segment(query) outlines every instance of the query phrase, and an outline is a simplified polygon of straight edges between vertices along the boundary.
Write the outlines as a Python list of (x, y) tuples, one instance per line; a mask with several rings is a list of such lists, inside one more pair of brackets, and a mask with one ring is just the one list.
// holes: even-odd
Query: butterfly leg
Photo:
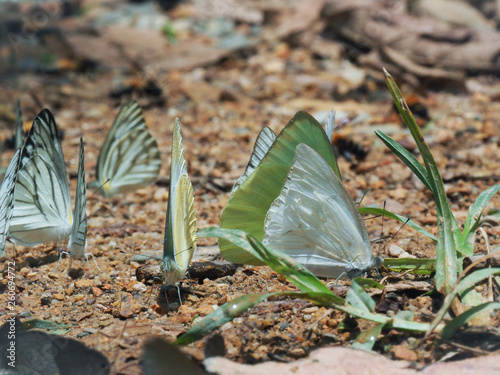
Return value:
[[(65, 251), (60, 251), (60, 257), (59, 255), (58, 265), (57, 263), (56, 267), (53, 272), (56, 272), (58, 267), (59, 267), (59, 265), (61, 261), (63, 254), (65, 254), (69, 256), (70, 255), (69, 252)], [(70, 259), (70, 268), (71, 266), (71, 257)]]
[(89, 255), (92, 256), (92, 260), (93, 259), (95, 264), (98, 269), (102, 272), (102, 270), (98, 265), (94, 256), (92, 253), (86, 253), (85, 255), (89, 268), (90, 271), (90, 265), (88, 259)]

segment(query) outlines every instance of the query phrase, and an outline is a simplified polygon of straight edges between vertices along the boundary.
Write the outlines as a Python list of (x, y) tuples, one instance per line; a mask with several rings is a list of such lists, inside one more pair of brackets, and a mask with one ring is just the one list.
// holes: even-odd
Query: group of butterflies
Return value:
[[(356, 276), (380, 264), (380, 259), (372, 255), (366, 229), (356, 206), (343, 184), (332, 147), (334, 116), (333, 110), (324, 129), (313, 117), (304, 112), (297, 113), (278, 136), (270, 129), (264, 126), (258, 137), (247, 168), (234, 186), (227, 206), (221, 215), (221, 227), (240, 229), (253, 234), (271, 248), (281, 251), (302, 263), (315, 274), (323, 277)], [(87, 240), (86, 193), (83, 142), (81, 138), (75, 209), (71, 211), (71, 201), (64, 159), (55, 120), (49, 110), (45, 109), (37, 116), (26, 138), (11, 160), (0, 189), (0, 253), (4, 254), (7, 235), (15, 243), (30, 246), (68, 239), (68, 252), (70, 259), (86, 257), (88, 263)], [(161, 163), (157, 144), (147, 128), (139, 105), (132, 101), (122, 107), (113, 124), (100, 151), (96, 169), (96, 180), (91, 185), (107, 198), (152, 183), (158, 175)], [(169, 193), (165, 231), (163, 259), (160, 264), (167, 285), (176, 284), (185, 274), (196, 247), (196, 217), (193, 188), (187, 172), (179, 121), (175, 120), (173, 132)], [(223, 258), (238, 263), (259, 264), (258, 260), (231, 243), (221, 240), (219, 244)]]
[[(55, 119), (49, 110), (45, 109), (36, 117), (28, 134), (24, 140), (18, 135), (19, 146), (10, 162), (0, 188), (0, 255), (5, 254), (7, 236), (12, 242), (26, 246), (34, 246), (47, 243), (68, 240), (67, 251), (62, 251), (70, 256), (70, 269), (72, 260), (86, 258), (92, 255), (87, 249), (86, 185), (85, 181), (83, 140), (80, 139), (79, 161), (75, 207), (72, 212), (69, 186), (63, 154)], [(147, 129), (141, 109), (136, 102), (130, 101), (121, 108), (101, 148), (96, 167), (96, 180), (89, 185), (108, 198), (151, 184), (157, 178), (161, 164), (160, 155), (156, 141)], [(173, 135), (170, 193), (169, 197), (165, 235), (164, 256), (161, 266), (167, 280), (171, 283), (179, 281), (186, 271), (195, 247), (195, 234), (196, 227), (193, 189), (187, 174), (179, 122), (175, 121)], [(22, 118), (18, 102), (16, 128), (16, 134), (22, 134)], [(184, 235), (177, 235), (181, 230)]]

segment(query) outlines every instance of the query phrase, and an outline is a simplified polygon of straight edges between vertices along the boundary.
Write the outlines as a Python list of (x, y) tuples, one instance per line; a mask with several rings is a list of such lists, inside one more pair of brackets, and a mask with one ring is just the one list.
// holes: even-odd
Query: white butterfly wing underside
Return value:
[(4, 254), (9, 227), (11, 219), (13, 213), (15, 184), (20, 163), (20, 159), (21, 149), (18, 149), (11, 160), (6, 172), (0, 188), (0, 257)]
[(187, 173), (187, 169), (182, 142), (182, 137), (180, 131), (180, 124), (177, 118), (174, 124), (171, 161), (169, 198), (167, 212), (167, 217), (165, 231), (164, 249), (163, 260), (161, 264), (161, 269), (165, 272), (166, 284), (171, 285), (177, 283), (184, 275), (190, 262), (196, 246), (195, 238), (196, 224), (193, 189)]
[(322, 157), (307, 145), (301, 144), (296, 147), (295, 158), (282, 191), (271, 207), (266, 218), (264, 243), (272, 248), (283, 252), (302, 263), (319, 277), (338, 277), (344, 272), (349, 274), (363, 272), (374, 264), (366, 229), (356, 206), (340, 180)]
[(260, 163), (274, 142), (277, 136), (269, 127), (264, 127), (259, 133), (257, 138), (248, 164), (243, 174), (238, 179), (234, 185), (231, 191), (231, 195), (238, 189), (249, 176), (253, 173)]
[(194, 204), (194, 194), (192, 185), (188, 175), (183, 173), (177, 186), (175, 200), (174, 217), (174, 230), (175, 258), (177, 263), (183, 271), (181, 277), (184, 275), (190, 262), (196, 247), (195, 235), (196, 227), (196, 216)]
[(71, 257), (76, 258), (84, 257), (87, 246), (87, 230), (86, 199), (86, 189), (84, 165), (84, 148), (82, 139), (80, 139), (79, 165), (78, 170), (78, 174), (76, 194), (74, 216), (74, 221), (68, 243), (68, 247)]
[(70, 194), (62, 152), (57, 135), (57, 129), (52, 116), (48, 110), (43, 110), (35, 121), (26, 141), (24, 149), (21, 155), (21, 163), (16, 184), (14, 198), (14, 208), (9, 233), (14, 242), (27, 246), (33, 246), (49, 242), (59, 241), (67, 238), (71, 231), (72, 218)]
[(129, 102), (122, 107), (113, 124), (106, 138), (99, 155), (96, 174), (98, 183), (104, 185), (104, 195), (111, 196), (134, 190), (152, 183), (158, 175), (161, 165), (160, 155), (156, 141), (149, 132), (145, 123), (141, 108), (136, 102)]

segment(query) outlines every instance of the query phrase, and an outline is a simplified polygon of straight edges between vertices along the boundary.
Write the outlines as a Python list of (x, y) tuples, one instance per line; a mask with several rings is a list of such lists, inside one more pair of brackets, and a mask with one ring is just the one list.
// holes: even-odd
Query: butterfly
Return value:
[(161, 165), (159, 149), (155, 140), (146, 127), (142, 111), (137, 102), (131, 101), (122, 106), (100, 150), (96, 167), (96, 180), (88, 186), (99, 189), (100, 194), (110, 197), (134, 190), (152, 183), (157, 178)]
[(21, 163), (16, 184), (14, 199), (14, 208), (9, 233), (14, 242), (26, 246), (33, 246), (50, 242), (58, 242), (68, 238), (71, 232), (73, 220), (71, 208), (71, 199), (62, 149), (58, 137), (58, 130), (53, 116), (49, 110), (44, 109), (36, 118), (25, 142), (24, 148), (21, 154)]
[(299, 144), (296, 149), (295, 156), (280, 195), (274, 201), (266, 216), (263, 243), (273, 249), (283, 252), (303, 264), (317, 276), (337, 278), (345, 273), (352, 278), (360, 275), (382, 263), (379, 257), (373, 257), (367, 232), (357, 207), (339, 178), (322, 156), (312, 148), (304, 144)]
[(160, 264), (160, 268), (165, 275), (165, 281), (166, 285), (174, 285), (184, 277), (196, 247), (196, 214), (194, 204), (194, 194), (192, 185), (187, 173), (187, 169), (182, 142), (179, 119), (176, 119), (173, 132), (172, 149), (170, 176), (170, 185), (165, 228), (163, 260)]
[[(334, 171), (340, 176), (336, 160), (331, 147), (331, 134), (327, 135), (324, 129), (312, 116), (305, 112), (298, 112), (289, 122), (273, 142), (260, 142), (260, 146), (256, 146), (254, 150), (268, 149), (254, 170), (242, 181), (238, 188), (233, 190), (227, 205), (221, 215), (221, 228), (239, 229), (252, 234), (260, 240), (264, 238), (264, 224), (266, 215), (273, 202), (279, 195), (293, 161), (296, 146), (301, 143), (305, 143), (317, 150), (325, 159)], [(219, 244), (222, 255), (226, 260), (237, 263), (244, 263), (256, 265), (262, 264), (259, 260), (237, 246), (227, 241), (220, 239)], [(330, 124), (329, 133), (333, 133), (333, 124)], [(252, 155), (250, 162), (259, 160)]]
[(268, 127), (264, 127), (259, 133), (254, 146), (250, 159), (244, 172), (236, 182), (233, 187), (231, 191), (231, 195), (235, 192), (254, 171), (258, 166), (272, 145), (276, 138), (276, 134)]
[[(88, 227), (87, 223), (86, 206), (86, 191), (84, 164), (84, 150), (83, 139), (80, 138), (79, 164), (78, 171), (74, 215), (74, 220), (68, 242), (68, 247), (70, 259), (69, 269), (71, 269), (72, 260), (85, 257), (88, 264), (88, 256), (91, 255), (97, 268), (100, 269), (92, 253), (86, 252), (87, 248), (87, 231)], [(62, 251), (61, 255), (66, 252)]]
[[(69, 238), (68, 248), (71, 259), (70, 264), (74, 258), (88, 257), (92, 253), (85, 253), (87, 245), (86, 238), (87, 230), (86, 207), (86, 190), (84, 170), (84, 153), (83, 140), (80, 138), (79, 164), (74, 217), (71, 208), (71, 200), (64, 159), (58, 136), (59, 132), (54, 118), (50, 111), (45, 109), (36, 118), (26, 140), (21, 156), (20, 164), (14, 197), (14, 208), (9, 233), (14, 242), (27, 246), (33, 246), (50, 242), (57, 242)], [(68, 252), (62, 250), (61, 255)]]
[(22, 152), (22, 149), (18, 149), (15, 153), (9, 164), (0, 188), (0, 258), (5, 252), (6, 242), (14, 205), (14, 195), (17, 177), (20, 165), (20, 156)]

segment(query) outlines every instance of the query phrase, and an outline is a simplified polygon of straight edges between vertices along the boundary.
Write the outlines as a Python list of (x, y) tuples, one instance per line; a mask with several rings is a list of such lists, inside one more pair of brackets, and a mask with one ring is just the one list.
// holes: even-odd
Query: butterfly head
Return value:
[(165, 258), (160, 264), (160, 270), (164, 273), (165, 277), (165, 285), (174, 285), (181, 280), (184, 275), (185, 271), (186, 270), (182, 270), (174, 259)]

